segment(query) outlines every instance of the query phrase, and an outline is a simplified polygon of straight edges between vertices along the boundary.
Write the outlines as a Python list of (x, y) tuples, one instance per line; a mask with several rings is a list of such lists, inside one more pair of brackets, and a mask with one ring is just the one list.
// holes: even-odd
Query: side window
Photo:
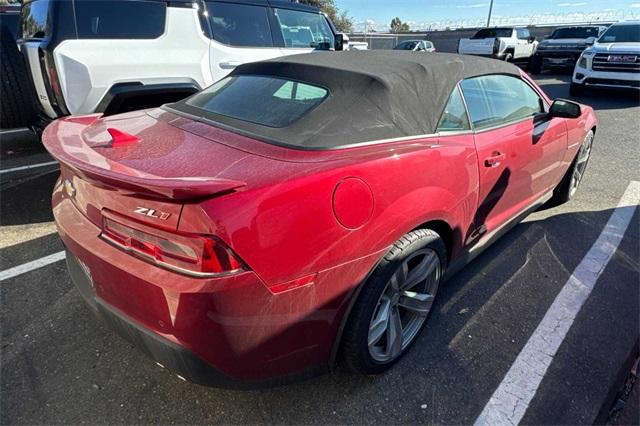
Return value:
[(519, 78), (505, 75), (489, 75), (462, 80), (461, 86), (472, 123), (477, 130), (509, 123), (533, 116), (544, 111), (544, 103), (538, 95), (529, 85)]
[(517, 31), (517, 38), (520, 39), (528, 39), (530, 36), (529, 30), (525, 28), (519, 28), (515, 31)]
[(227, 45), (245, 47), (273, 47), (273, 41), (269, 21), (267, 7), (235, 3), (217, 2), (207, 2), (207, 7), (212, 29), (213, 39), (219, 42)]
[(162, 35), (165, 29), (166, 9), (166, 3), (154, 1), (97, 0), (91, 1), (75, 1), (75, 9), (78, 37), (82, 39), (155, 39)]
[(437, 131), (461, 131), (470, 130), (470, 126), (465, 107), (459, 88), (456, 85), (449, 98), (447, 104), (443, 112), (437, 127)]
[(329, 49), (335, 45), (335, 40), (334, 35), (325, 17), (321, 14), (285, 9), (275, 9), (275, 13), (277, 18), (284, 41), (285, 47), (290, 48), (318, 48)]

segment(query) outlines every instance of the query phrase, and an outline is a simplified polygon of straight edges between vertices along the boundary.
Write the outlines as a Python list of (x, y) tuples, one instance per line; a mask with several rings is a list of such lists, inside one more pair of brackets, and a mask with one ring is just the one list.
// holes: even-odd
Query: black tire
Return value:
[[(397, 362), (409, 349), (419, 335), (427, 321), (436, 292), (445, 271), (447, 261), (445, 244), (437, 233), (428, 229), (420, 229), (408, 233), (395, 243), (376, 267), (364, 285), (352, 310), (344, 331), (341, 349), (341, 356), (349, 369), (366, 374), (377, 374), (385, 371)], [(413, 330), (408, 328), (412, 324), (408, 316), (403, 317), (407, 320), (407, 328), (399, 330), (409, 332), (405, 343), (403, 333), (401, 337), (402, 342), (400, 352), (392, 358), (384, 361), (376, 360), (372, 354), (369, 343), (370, 332), (374, 319), (374, 314), (378, 315), (382, 298), (393, 279), (400, 272), (403, 265), (408, 264), (424, 253), (429, 253), (431, 263), (434, 267), (435, 274), (429, 274), (424, 282), (425, 289), (430, 286), (431, 303), (426, 311), (416, 317), (422, 323), (413, 323)], [(414, 280), (407, 280), (421, 283), (414, 287), (406, 287), (407, 291), (422, 286), (420, 279)], [(415, 270), (421, 270), (422, 261), (420, 259)], [(412, 314), (409, 310), (404, 314)], [(407, 276), (412, 276), (410, 271)], [(425, 269), (431, 270), (430, 266)], [(418, 273), (416, 277), (422, 276)]]
[(585, 90), (585, 88), (584, 84), (576, 83), (571, 82), (570, 87), (570, 95), (573, 96), (578, 97), (583, 95)]
[[(591, 153), (594, 136), (593, 130), (590, 130), (585, 137), (571, 165), (558, 185), (554, 190), (553, 196), (549, 202), (550, 206), (556, 206), (567, 202), (573, 198), (580, 184), (586, 170)], [(586, 158), (583, 157), (586, 152)], [(576, 175), (579, 170), (578, 177)]]
[(31, 84), (29, 75), (24, 60), (17, 47), (15, 39), (8, 28), (4, 24), (0, 30), (0, 94), (0, 128), (8, 129), (29, 126), (34, 123), (36, 114), (34, 91)]

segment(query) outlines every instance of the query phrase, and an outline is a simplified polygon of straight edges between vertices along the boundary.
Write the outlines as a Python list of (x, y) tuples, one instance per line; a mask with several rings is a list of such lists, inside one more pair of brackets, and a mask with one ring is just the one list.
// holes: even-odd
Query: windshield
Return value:
[(561, 28), (554, 31), (550, 37), (550, 39), (571, 39), (573, 38), (580, 39), (592, 37), (598, 37), (599, 31), (599, 27), (573, 27), (569, 28)]
[(601, 43), (640, 43), (640, 25), (614, 25), (607, 30), (598, 41)]
[(394, 49), (395, 50), (412, 50), (416, 47), (419, 42), (417, 41), (406, 41), (397, 45)]
[(513, 29), (509, 28), (487, 28), (478, 31), (472, 38), (473, 39), (496, 38), (503, 37), (507, 38), (512, 36)]
[(205, 111), (240, 120), (266, 126), (279, 128), (289, 125), (320, 104), (328, 94), (327, 90), (321, 87), (287, 79), (268, 76), (246, 75), (240, 75), (225, 78), (187, 99), (186, 104)]

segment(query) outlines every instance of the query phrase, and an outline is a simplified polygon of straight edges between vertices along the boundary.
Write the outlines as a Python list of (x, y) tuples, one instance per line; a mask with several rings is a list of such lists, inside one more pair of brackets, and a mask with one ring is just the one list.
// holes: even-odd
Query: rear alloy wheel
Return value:
[(444, 244), (438, 234), (430, 230), (417, 230), (408, 234), (395, 244), (376, 268), (364, 287), (352, 312), (345, 332), (343, 344), (343, 355), (349, 366), (354, 370), (369, 374), (374, 374), (387, 370), (406, 352), (424, 326), (433, 304), (441, 280), (444, 273), (446, 255)]
[(558, 205), (568, 201), (575, 195), (585, 173), (592, 149), (594, 136), (593, 129), (587, 133), (571, 166), (567, 171), (563, 179), (555, 190), (551, 201), (551, 205)]

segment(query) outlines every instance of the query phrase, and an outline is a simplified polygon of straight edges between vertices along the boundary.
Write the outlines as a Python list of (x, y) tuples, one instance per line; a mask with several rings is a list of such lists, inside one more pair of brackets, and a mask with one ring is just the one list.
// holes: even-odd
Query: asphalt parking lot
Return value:
[[(598, 239), (624, 194), (640, 180), (640, 105), (635, 94), (599, 91), (578, 99), (595, 107), (600, 122), (588, 171), (576, 196), (570, 203), (534, 213), (444, 285), (426, 329), (407, 356), (387, 374), (366, 378), (339, 369), (334, 373), (279, 388), (251, 391), (231, 391), (207, 388), (182, 381), (148, 359), (93, 317), (69, 280), (63, 260), (0, 281), (1, 364), (0, 381), (0, 424), (247, 423), (327, 424), (346, 423), (402, 424), (431, 423), (466, 424), (475, 422), (574, 271)], [(583, 424), (606, 420), (604, 414), (637, 352), (640, 317), (640, 216), (635, 206), (621, 206), (633, 216), (619, 244), (560, 345), (522, 419), (522, 423)], [(52, 221), (49, 197), (58, 173), (55, 164), (23, 168), (52, 161), (41, 147), (22, 133), (2, 134), (0, 245), (2, 271), (60, 252), (63, 248)], [(568, 76), (543, 75), (538, 81), (551, 97), (568, 97)], [(623, 412), (622, 423), (638, 422), (637, 403)]]

